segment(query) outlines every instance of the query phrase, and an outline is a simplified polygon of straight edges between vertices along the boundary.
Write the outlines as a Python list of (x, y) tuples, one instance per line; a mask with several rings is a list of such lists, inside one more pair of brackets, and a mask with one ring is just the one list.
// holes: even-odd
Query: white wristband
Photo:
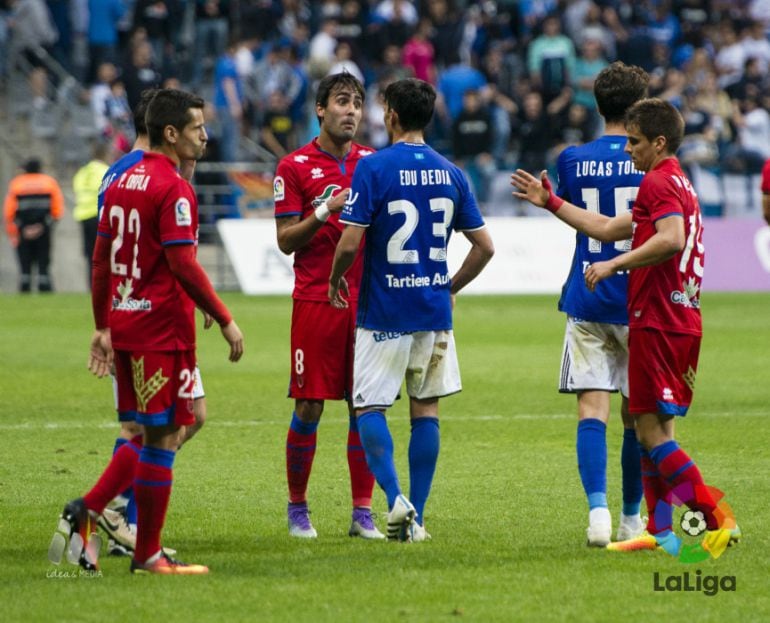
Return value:
[(316, 218), (321, 222), (326, 222), (331, 214), (326, 202), (322, 202), (315, 210), (314, 213)]

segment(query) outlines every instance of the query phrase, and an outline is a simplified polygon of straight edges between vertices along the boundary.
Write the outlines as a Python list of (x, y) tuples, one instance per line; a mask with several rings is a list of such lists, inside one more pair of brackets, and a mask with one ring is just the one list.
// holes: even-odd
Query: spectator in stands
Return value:
[(556, 146), (551, 149), (547, 157), (547, 161), (549, 165), (556, 163), (559, 154), (569, 146), (580, 145), (593, 140), (596, 134), (596, 125), (595, 120), (591, 115), (589, 110), (582, 104), (574, 102), (568, 108), (565, 122), (559, 125), (555, 133)]
[(534, 39), (528, 48), (527, 57), (527, 66), (533, 87), (541, 93), (546, 108), (558, 98), (561, 109), (565, 109), (571, 95), (571, 77), (574, 73), (576, 56), (573, 42), (561, 32), (561, 25), (558, 15), (548, 15), (542, 23), (542, 34)]
[(160, 87), (163, 79), (161, 73), (157, 68), (152, 55), (152, 48), (148, 40), (140, 39), (135, 43), (129, 64), (124, 69), (123, 76), (130, 108), (134, 109), (138, 103), (142, 92), (147, 89)]
[(482, 207), (487, 201), (488, 193), (491, 180), (496, 170), (495, 162), (490, 150), (493, 143), (493, 124), (491, 114), (483, 102), (480, 92), (474, 89), (467, 89), (463, 96), (462, 107), (452, 126), (452, 150), (456, 165), (465, 171), (473, 187), (475, 196)]
[(88, 290), (90, 289), (91, 279), (91, 265), (97, 230), (98, 220), (98, 196), (103, 177), (109, 167), (109, 145), (103, 141), (98, 141), (92, 147), (92, 159), (75, 173), (72, 184), (75, 197), (75, 206), (73, 212), (74, 219), (81, 224), (83, 251), (87, 266), (86, 281)]
[(740, 80), (743, 73), (746, 57), (744, 48), (738, 39), (735, 27), (731, 21), (725, 20), (720, 23), (717, 31), (719, 48), (714, 60), (715, 67), (718, 75), (718, 82), (721, 89), (728, 89)]
[(731, 100), (725, 91), (719, 88), (716, 74), (711, 74), (700, 87), (696, 94), (696, 107), (707, 112), (711, 115), (711, 121), (719, 154), (723, 154), (728, 144), (733, 138), (733, 133), (731, 122), (733, 110)]
[(758, 96), (751, 95), (741, 102), (733, 101), (734, 113), (733, 122), (737, 130), (737, 141), (731, 145), (725, 157), (724, 168), (728, 171), (734, 173), (756, 174), (760, 173), (764, 163), (770, 156), (770, 114), (764, 107), (760, 106)]
[(267, 108), (264, 112), (260, 136), (262, 144), (279, 159), (283, 157), (297, 148), (296, 134), (289, 108), (288, 100), (281, 91), (277, 90), (270, 94)]
[(277, 91), (282, 92), (289, 103), (294, 102), (302, 90), (302, 84), (291, 63), (291, 41), (287, 38), (283, 37), (269, 47), (266, 55), (256, 66), (254, 78), (257, 90), (257, 98), (255, 105), (260, 116), (268, 107), (271, 94)]
[(760, 59), (753, 57), (747, 57), (745, 61), (742, 75), (738, 81), (727, 87), (727, 91), (731, 98), (738, 101), (742, 101), (750, 97), (759, 97), (765, 86), (766, 78), (766, 74), (762, 72)]
[(117, 51), (118, 37), (118, 24), (126, 12), (126, 8), (122, 0), (88, 0), (89, 19), (88, 28), (88, 40), (90, 63), (87, 79), (89, 84), (95, 80), (97, 73), (97, 68), (104, 62), (110, 62), (117, 64), (119, 60)]
[(511, 118), (518, 113), (518, 106), (515, 100), (515, 90), (519, 84), (523, 84), (523, 76), (525, 71), (523, 61), (515, 54), (504, 55), (505, 45), (495, 41), (490, 47), (483, 61), (482, 71), (487, 82), (486, 97), (493, 123), (493, 131), (491, 152), (499, 168), (507, 165), (507, 154), (510, 148), (511, 129), (512, 127)]
[(352, 58), (352, 51), (350, 45), (346, 42), (339, 42), (335, 50), (335, 56), (334, 61), (328, 71), (329, 75), (337, 74), (345, 72), (349, 73), (354, 76), (357, 80), (363, 84), (366, 82), (363, 73), (358, 65)]
[(449, 57), (450, 66), (440, 74), (438, 82), (438, 98), (436, 102), (436, 111), (450, 127), (462, 110), (464, 93), (469, 90), (480, 90), (485, 97), (486, 79), (481, 72), (468, 64), (462, 62), (457, 51)]
[(432, 32), (432, 25), (429, 19), (421, 18), (415, 31), (402, 50), (402, 59), (403, 65), (411, 70), (414, 77), (435, 85), (436, 81), (435, 51), (430, 39)]
[(134, 12), (134, 28), (141, 27), (146, 30), (148, 39), (153, 49), (153, 57), (160, 68), (164, 71), (170, 65), (174, 55), (173, 34), (176, 27), (172, 20), (175, 11), (172, 11), (179, 0), (137, 0)]
[(765, 34), (764, 25), (758, 21), (753, 21), (745, 28), (741, 34), (740, 43), (743, 48), (744, 52), (746, 58), (753, 58), (757, 59), (759, 72), (764, 75), (770, 66), (770, 43)]
[(407, 0), (383, 0), (376, 7), (373, 16), (374, 20), (382, 26), (377, 30), (381, 37), (375, 49), (382, 49), (383, 45), (394, 44), (403, 47), (411, 35), (418, 22), (419, 16), (415, 6)]
[(236, 40), (231, 40), (224, 52), (217, 61), (215, 68), (215, 86), (214, 103), (218, 120), (220, 124), (220, 155), (223, 162), (230, 162), (238, 160), (238, 153), (245, 100), (243, 83), (236, 67), (235, 56), (237, 45)]
[(119, 78), (115, 78), (110, 85), (110, 92), (104, 103), (107, 122), (110, 129), (110, 135), (114, 137), (119, 134), (124, 134), (127, 143), (132, 144), (136, 138), (133, 125), (133, 116), (132, 111), (128, 102), (127, 94), (123, 80)]
[(89, 98), (94, 118), (95, 125), (100, 132), (105, 132), (109, 125), (106, 103), (111, 94), (111, 84), (116, 79), (118, 74), (115, 65), (109, 62), (105, 62), (100, 64), (97, 70), (96, 80), (90, 88)]
[(380, 75), (385, 74), (391, 76), (396, 80), (415, 77), (411, 67), (406, 66), (403, 59), (403, 49), (394, 44), (389, 44), (383, 49), (381, 58), (375, 72), (375, 78), (378, 79)]
[(353, 60), (360, 65), (366, 60), (364, 56), (365, 45), (364, 38), (364, 31), (365, 23), (361, 5), (358, 1), (352, 0), (346, 0), (342, 2), (340, 14), (337, 18), (336, 38), (338, 42), (345, 42), (350, 46)]
[(444, 69), (457, 62), (460, 58), (459, 54), (463, 41), (464, 24), (454, 2), (450, 0), (429, 0), (428, 7), (428, 13), (432, 23), (432, 33), (431, 40), (435, 53), (435, 62), (438, 69)]
[(540, 171), (546, 168), (546, 156), (548, 152), (554, 145), (554, 125), (545, 110), (542, 95), (536, 91), (531, 91), (525, 95), (518, 115), (515, 120), (513, 135), (517, 138), (519, 151), (517, 167), (527, 171)]
[(684, 92), (680, 109), (684, 122), (684, 137), (677, 154), (678, 158), (683, 166), (690, 167), (694, 165), (703, 166), (712, 166), (718, 162), (719, 152), (717, 141), (719, 135), (717, 129), (718, 123), (710, 111), (703, 107), (697, 95), (698, 91), (694, 85), (688, 84)]
[(311, 39), (309, 45), (309, 62), (311, 70), (311, 74), (318, 78), (325, 76), (334, 61), (337, 44), (336, 33), (337, 25), (337, 21), (333, 19), (326, 19), (321, 22), (319, 30)]
[(12, 71), (21, 57), (29, 65), (39, 68), (42, 64), (42, 59), (38, 52), (39, 47), (48, 53), (58, 38), (58, 33), (53, 22), (50, 12), (44, 0), (11, 0), (11, 11), (8, 23), (10, 29), (9, 58), (9, 67)]
[(654, 41), (665, 46), (670, 50), (673, 50), (679, 41), (681, 34), (681, 28), (678, 20), (672, 9), (670, 0), (658, 0), (653, 6), (651, 14), (648, 19), (647, 30)]
[(64, 210), (64, 198), (59, 185), (54, 178), (41, 172), (42, 165), (39, 159), (34, 158), (27, 161), (24, 166), (24, 173), (15, 177), (11, 180), (4, 204), (4, 213), (6, 229), (12, 245), (16, 248), (20, 267), (19, 291), (24, 293), (31, 292), (33, 267), (37, 267), (37, 287), (40, 292), (53, 292), (53, 286), (49, 273), (53, 224), (62, 217)]
[(194, 88), (200, 87), (207, 66), (211, 66), (211, 60), (219, 58), (223, 54), (227, 44), (229, 32), (230, 0), (196, 0), (195, 38), (192, 73), (192, 84)]
[(608, 65), (603, 54), (602, 42), (598, 39), (592, 38), (584, 38), (580, 47), (580, 54), (576, 60), (574, 72), (571, 77), (573, 89), (573, 103), (583, 106), (594, 121), (598, 121), (598, 114), (593, 90), (595, 79), (599, 72)]

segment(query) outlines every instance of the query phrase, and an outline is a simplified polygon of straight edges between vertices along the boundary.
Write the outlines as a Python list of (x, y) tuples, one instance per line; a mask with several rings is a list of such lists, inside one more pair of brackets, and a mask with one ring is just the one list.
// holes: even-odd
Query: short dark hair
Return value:
[(148, 132), (145, 118), (149, 104), (160, 89), (156, 88), (152, 88), (141, 91), (140, 98), (133, 111), (133, 119), (136, 135), (147, 135)]
[(358, 79), (347, 71), (339, 73), (328, 75), (321, 80), (316, 91), (315, 103), (324, 108), (328, 107), (329, 98), (332, 92), (340, 88), (347, 87), (351, 88), (355, 92), (359, 94), (363, 101), (365, 101), (365, 91), (363, 86)]
[(606, 67), (597, 75), (594, 85), (594, 94), (599, 112), (607, 122), (619, 122), (623, 121), (625, 113), (631, 105), (646, 96), (650, 78), (646, 71), (635, 65), (626, 65), (619, 60)]
[(39, 158), (34, 157), (30, 158), (24, 163), (23, 168), (24, 171), (29, 174), (40, 173), (42, 169), (42, 164)]
[(195, 108), (204, 109), (204, 100), (198, 96), (185, 91), (173, 89), (159, 89), (148, 105), (146, 116), (146, 123), (151, 147), (159, 147), (163, 145), (164, 139), (164, 129), (170, 125), (180, 131), (191, 121), (190, 109)]
[(415, 78), (407, 78), (392, 83), (385, 88), (384, 99), (388, 107), (397, 113), (400, 127), (406, 131), (423, 130), (431, 120), (434, 111), (436, 96), (436, 91), (429, 83)]
[(666, 140), (666, 147), (669, 154), (675, 154), (682, 142), (684, 135), (684, 121), (678, 110), (669, 102), (659, 98), (647, 98), (637, 102), (630, 107), (625, 116), (625, 128), (637, 128), (640, 133), (650, 141), (662, 135)]

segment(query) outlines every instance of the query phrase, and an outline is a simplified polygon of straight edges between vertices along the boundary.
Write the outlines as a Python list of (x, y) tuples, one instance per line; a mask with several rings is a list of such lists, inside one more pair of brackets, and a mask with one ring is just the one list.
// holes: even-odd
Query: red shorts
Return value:
[(351, 300), (348, 309), (338, 309), (331, 306), (329, 302), (295, 300), (293, 304), (291, 331), (291, 373), (288, 397), (297, 399), (320, 400), (338, 400), (347, 398), (352, 390), (352, 378), (356, 309), (356, 302)]
[(118, 412), (120, 421), (135, 421), (139, 424), (153, 426), (162, 426), (171, 425), (182, 426), (194, 424), (193, 401), (196, 359), (194, 350), (162, 352), (154, 351), (127, 351), (115, 350), (115, 373), (117, 382)]
[(645, 328), (636, 329), (631, 328), (629, 332), (629, 410), (631, 414), (656, 413), (663, 415), (686, 415), (692, 399), (701, 341), (701, 337), (687, 334), (668, 333), (653, 329)]

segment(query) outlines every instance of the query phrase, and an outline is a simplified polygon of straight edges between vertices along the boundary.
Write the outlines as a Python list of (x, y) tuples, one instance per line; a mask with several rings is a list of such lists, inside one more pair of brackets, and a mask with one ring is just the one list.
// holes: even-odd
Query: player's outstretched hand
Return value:
[(237, 324), (232, 320), (231, 322), (221, 328), (222, 334), (230, 346), (229, 360), (232, 362), (236, 362), (240, 360), (244, 351), (244, 343), (243, 336)]
[(593, 292), (599, 282), (613, 275), (616, 271), (610, 262), (606, 261), (592, 263), (587, 269), (584, 276), (586, 285), (589, 291)]
[(350, 193), (350, 188), (342, 190), (335, 195), (329, 200), (327, 202), (327, 207), (331, 213), (337, 213), (341, 212)]
[(518, 168), (511, 176), (511, 184), (517, 190), (512, 193), (517, 198), (528, 201), (538, 207), (545, 207), (552, 190), (552, 186), (545, 170), (541, 171), (540, 180), (528, 172)]
[(109, 329), (104, 329), (100, 330), (95, 330), (91, 338), (88, 368), (93, 374), (100, 378), (109, 374), (113, 363), (113, 351), (111, 343), (111, 334)]
[(346, 309), (349, 305), (347, 299), (344, 297), (349, 297), (349, 290), (347, 282), (344, 276), (340, 278), (339, 283), (335, 286), (334, 284), (330, 283), (328, 294), (329, 299), (332, 306), (339, 309)]

